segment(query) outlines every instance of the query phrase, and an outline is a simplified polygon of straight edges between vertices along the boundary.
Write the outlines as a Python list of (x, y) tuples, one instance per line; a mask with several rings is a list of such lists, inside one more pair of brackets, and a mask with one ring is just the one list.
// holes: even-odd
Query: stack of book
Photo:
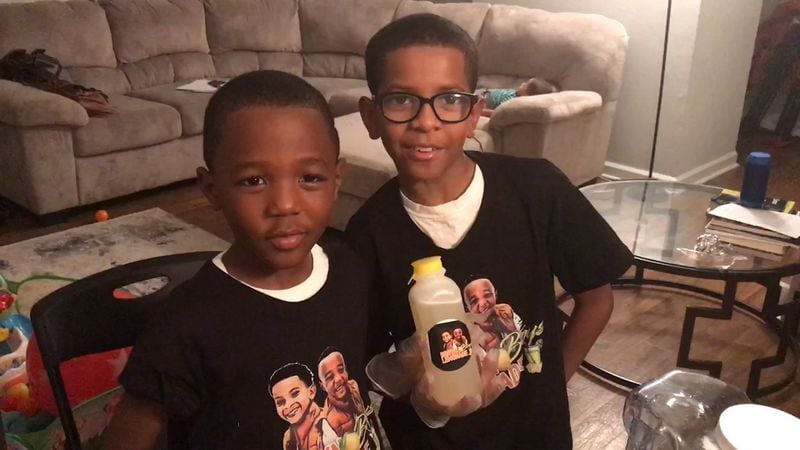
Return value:
[(800, 248), (800, 216), (781, 212), (758, 209), (750, 209), (736, 204), (730, 203), (715, 208), (709, 212), (711, 219), (706, 226), (706, 231), (718, 236), (721, 241), (746, 249), (759, 256), (771, 259), (779, 259), (791, 248)]

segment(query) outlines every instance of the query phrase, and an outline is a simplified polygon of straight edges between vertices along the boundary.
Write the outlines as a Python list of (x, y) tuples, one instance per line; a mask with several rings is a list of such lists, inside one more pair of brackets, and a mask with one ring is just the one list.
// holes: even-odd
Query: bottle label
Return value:
[(456, 320), (451, 320), (435, 324), (428, 332), (428, 337), (432, 363), (441, 370), (448, 371), (453, 371), (462, 367), (467, 364), (472, 353), (471, 348), (471, 339), (468, 328), (463, 322)]

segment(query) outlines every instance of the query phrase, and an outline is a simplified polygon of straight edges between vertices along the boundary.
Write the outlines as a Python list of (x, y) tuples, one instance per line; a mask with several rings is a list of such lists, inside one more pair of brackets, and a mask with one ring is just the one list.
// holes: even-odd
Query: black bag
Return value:
[(78, 85), (60, 79), (61, 65), (57, 58), (45, 54), (45, 50), (37, 49), (29, 53), (23, 49), (16, 49), (5, 55), (0, 61), (0, 78), (12, 81), (64, 96), (80, 103), (90, 116), (104, 115), (112, 113), (113, 109), (106, 94), (99, 90)]
[(61, 65), (58, 59), (45, 54), (45, 50), (41, 49), (37, 49), (29, 53), (22, 49), (16, 49), (5, 55), (0, 61), (0, 78), (9, 80), (25, 84), (34, 84), (51, 82), (58, 79), (61, 71)]

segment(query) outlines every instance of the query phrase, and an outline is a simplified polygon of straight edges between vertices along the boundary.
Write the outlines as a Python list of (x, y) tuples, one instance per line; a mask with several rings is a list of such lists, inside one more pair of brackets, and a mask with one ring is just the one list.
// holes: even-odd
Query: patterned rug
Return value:
[[(138, 260), (170, 254), (209, 250), (221, 250), (229, 246), (225, 241), (203, 230), (182, 221), (159, 208), (148, 210), (0, 247), (0, 343), (0, 407), (5, 428), (12, 433), (24, 435), (53, 421), (53, 405), (42, 405), (41, 397), (29, 389), (35, 376), (26, 363), (26, 355), (31, 329), (28, 317), (33, 304), (51, 292), (70, 282), (104, 270)], [(12, 448), (38, 448), (54, 444), (53, 439), (20, 439), (9, 437)], [(117, 373), (124, 365), (123, 354), (108, 363)], [(100, 399), (106, 404), (109, 396), (104, 393)], [(59, 428), (57, 422), (48, 428)], [(88, 411), (89, 417), (97, 412)]]

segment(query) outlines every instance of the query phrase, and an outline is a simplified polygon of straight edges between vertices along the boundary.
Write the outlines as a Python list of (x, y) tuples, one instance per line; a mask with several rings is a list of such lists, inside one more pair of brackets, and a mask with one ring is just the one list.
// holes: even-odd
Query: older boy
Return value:
[[(361, 115), (372, 139), (381, 139), (399, 174), (382, 187), (351, 220), (347, 231), (352, 244), (372, 268), (384, 328), (397, 345), (415, 331), (407, 300), (410, 262), (422, 257), (441, 254), (449, 276), (460, 281), (479, 271), (489, 277), (524, 324), (513, 336), (523, 347), (509, 369), (523, 373), (508, 374), (508, 388), (492, 405), (461, 418), (452, 418), (443, 428), (429, 429), (407, 404), (387, 398), (379, 414), (394, 449), (569, 449), (572, 445), (565, 385), (607, 322), (614, 304), (609, 282), (625, 271), (631, 263), (631, 254), (568, 179), (549, 162), (462, 151), (465, 139), (473, 134), (483, 103), (474, 94), (477, 78), (477, 56), (474, 43), (466, 33), (452, 22), (434, 15), (422, 14), (402, 18), (381, 29), (369, 42), (365, 55), (368, 85), (374, 97), (360, 99)], [(554, 296), (554, 273), (576, 300), (574, 314), (563, 334)]]
[[(332, 117), (323, 96), (301, 78), (282, 72), (262, 71), (245, 74), (226, 83), (211, 99), (205, 115), (204, 156), (206, 167), (197, 169), (201, 186), (210, 203), (223, 213), (235, 239), (230, 248), (203, 267), (191, 280), (176, 289), (135, 347), (120, 381), (127, 393), (111, 425), (106, 448), (150, 448), (166, 423), (184, 425), (187, 430), (182, 443), (190, 448), (239, 449), (337, 449), (352, 441), (361, 449), (377, 448), (367, 397), (349, 399), (361, 407), (334, 428), (321, 422), (330, 412), (326, 399), (327, 379), (315, 386), (311, 378), (279, 372), (282, 367), (315, 367), (322, 350), (335, 345), (342, 362), (348, 358), (348, 384), (366, 386), (363, 370), (368, 339), (366, 274), (353, 253), (341, 242), (320, 238), (325, 231), (340, 183), (339, 143)], [(350, 388), (351, 397), (360, 396), (361, 391)]]

